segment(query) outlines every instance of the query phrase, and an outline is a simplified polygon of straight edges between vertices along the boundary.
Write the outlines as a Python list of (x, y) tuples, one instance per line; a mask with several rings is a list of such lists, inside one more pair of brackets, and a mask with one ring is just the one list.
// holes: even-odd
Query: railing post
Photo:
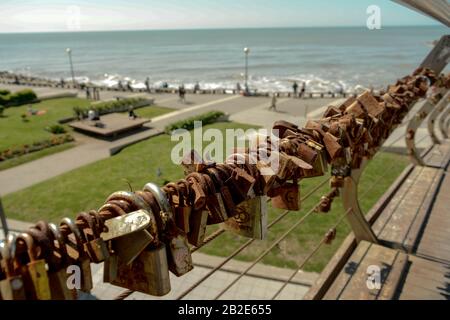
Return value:
[(450, 107), (447, 106), (447, 108), (442, 114), (439, 120), (439, 126), (441, 133), (445, 140), (449, 138), (448, 133), (448, 122), (446, 121), (448, 117), (450, 114)]
[(447, 90), (443, 92), (443, 96), (434, 109), (431, 113), (428, 119), (428, 130), (431, 138), (434, 144), (439, 144), (441, 143), (437, 137), (435, 133), (435, 123), (437, 118), (445, 109), (447, 107), (450, 100), (450, 90)]
[(358, 202), (358, 184), (363, 171), (367, 164), (367, 159), (364, 159), (359, 169), (352, 169), (351, 175), (344, 178), (344, 186), (341, 191), (341, 195), (345, 212), (350, 212), (346, 215), (349, 222), (354, 233), (357, 242), (366, 241), (373, 243), (378, 243), (378, 240), (367, 220), (366, 220)]
[(409, 122), (406, 129), (406, 134), (405, 138), (407, 150), (409, 156), (411, 161), (414, 165), (421, 166), (426, 166), (424, 161), (418, 152), (415, 143), (415, 139), (418, 128), (420, 127), (422, 123), (428, 116), (435, 105), (435, 103), (429, 99), (425, 99), (420, 109), (412, 118)]

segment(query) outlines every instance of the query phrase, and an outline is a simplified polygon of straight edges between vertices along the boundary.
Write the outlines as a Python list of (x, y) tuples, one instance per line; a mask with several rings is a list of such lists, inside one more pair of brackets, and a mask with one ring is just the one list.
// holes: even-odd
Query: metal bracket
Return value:
[(406, 137), (405, 137), (408, 154), (412, 163), (418, 166), (423, 166), (425, 165), (424, 161), (417, 151), (415, 144), (415, 138), (417, 130), (425, 119), (428, 116), (435, 105), (430, 99), (426, 99), (423, 104), (419, 111), (415, 114), (409, 122), (406, 129)]
[(445, 109), (450, 101), (450, 90), (448, 90), (444, 92), (443, 96), (431, 113), (428, 119), (428, 130), (431, 138), (434, 144), (439, 144), (441, 143), (439, 139), (437, 137), (435, 133), (435, 123), (437, 118)]
[(441, 133), (445, 140), (449, 138), (448, 133), (448, 127), (449, 123), (447, 122), (446, 121), (450, 114), (450, 108), (448, 107), (442, 114), (439, 120), (439, 126)]
[(345, 212), (348, 212), (347, 218), (350, 224), (358, 243), (361, 241), (366, 241), (377, 244), (378, 240), (371, 227), (365, 218), (358, 201), (358, 184), (363, 171), (367, 164), (368, 160), (364, 159), (359, 169), (352, 169), (352, 174), (348, 177), (344, 178), (344, 186), (341, 191), (341, 195)]

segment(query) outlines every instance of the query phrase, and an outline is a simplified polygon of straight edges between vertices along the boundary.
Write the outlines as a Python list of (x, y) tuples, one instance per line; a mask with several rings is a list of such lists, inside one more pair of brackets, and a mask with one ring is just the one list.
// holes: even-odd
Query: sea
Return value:
[[(445, 27), (435, 26), (411, 27), (385, 27), (379, 30), (370, 30), (364, 27), (240, 29), (131, 31), (0, 34), (0, 70), (52, 79), (70, 79), (70, 65), (66, 48), (71, 48), (74, 72), (78, 81), (114, 87), (119, 81), (130, 81), (134, 88), (144, 88), (144, 81), (148, 77), (152, 86), (157, 87), (165, 83), (172, 87), (184, 84), (188, 89), (198, 82), (201, 88), (210, 89), (221, 88), (230, 89), (244, 83), (246, 57), (248, 64), (248, 80), (250, 89), (265, 91), (290, 91), (294, 81), (305, 82), (307, 91), (334, 91), (343, 89), (350, 92), (363, 88), (380, 88), (411, 72), (421, 63), (436, 41), (449, 30)], [(249, 48), (247, 58), (243, 48)]]

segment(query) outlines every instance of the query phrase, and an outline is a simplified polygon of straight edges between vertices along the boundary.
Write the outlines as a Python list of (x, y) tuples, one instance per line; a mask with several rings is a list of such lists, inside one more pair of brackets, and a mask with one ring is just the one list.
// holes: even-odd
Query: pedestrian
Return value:
[(138, 117), (137, 116), (134, 111), (134, 107), (130, 105), (129, 108), (129, 118), (133, 120), (134, 120)]
[(193, 90), (194, 94), (195, 94), (200, 91), (200, 87), (199, 82), (196, 82), (195, 86), (194, 87), (194, 92)]
[(145, 81), (145, 84), (147, 92), (149, 93), (151, 92), (150, 85), (150, 80), (148, 76)]
[(295, 97), (297, 97), (298, 91), (298, 83), (295, 81), (292, 87), (293, 87), (294, 98)]
[(86, 99), (90, 100), (91, 98), (90, 88), (86, 86), (85, 91), (86, 95)]
[(186, 103), (185, 96), (186, 93), (184, 85), (180, 85), (182, 86), (179, 86), (179, 98), (180, 102)]
[(65, 86), (65, 82), (63, 78), (60, 79), (60, 84), (61, 88), (64, 88)]
[(240, 93), (242, 89), (240, 84), (239, 81), (236, 85), (236, 90), (238, 94)]
[(275, 93), (272, 94), (271, 104), (269, 108), (269, 110), (277, 111), (276, 105), (277, 101), (277, 98)]
[(127, 89), (132, 92), (133, 92), (133, 89), (131, 85), (131, 81), (128, 81), (127, 84)]
[(303, 81), (302, 84), (302, 86), (300, 94), (300, 98), (303, 98), (306, 90), (306, 82)]
[(123, 84), (121, 80), (118, 81), (118, 86), (119, 90), (123, 91), (124, 89)]

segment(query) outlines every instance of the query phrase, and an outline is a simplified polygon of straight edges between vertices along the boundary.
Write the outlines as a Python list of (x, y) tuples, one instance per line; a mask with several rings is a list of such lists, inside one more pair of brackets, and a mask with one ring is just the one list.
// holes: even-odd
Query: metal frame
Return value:
[(358, 186), (361, 175), (367, 164), (368, 161), (365, 157), (359, 169), (353, 169), (350, 176), (344, 178), (344, 186), (341, 191), (341, 195), (344, 208), (345, 211), (349, 211), (347, 217), (355, 236), (356, 242), (367, 241), (375, 244), (379, 243), (377, 238), (368, 222), (365, 218), (358, 201)]
[(447, 106), (447, 108), (442, 114), (439, 120), (439, 126), (441, 133), (445, 140), (449, 138), (448, 132), (449, 126), (449, 122), (445, 120), (450, 116), (450, 107)]
[(450, 90), (447, 90), (443, 92), (443, 96), (441, 100), (437, 103), (435, 108), (434, 109), (431, 113), (428, 119), (428, 130), (431, 138), (434, 144), (441, 144), (441, 142), (438, 138), (435, 132), (435, 126), (436, 120), (439, 116), (445, 109), (448, 105), (450, 101)]
[(425, 99), (421, 107), (417, 113), (412, 117), (407, 126), (405, 140), (408, 154), (412, 163), (418, 166), (425, 166), (425, 162), (418, 152), (415, 143), (416, 132), (421, 125), (424, 120), (425, 120), (435, 106), (437, 104), (429, 99)]

